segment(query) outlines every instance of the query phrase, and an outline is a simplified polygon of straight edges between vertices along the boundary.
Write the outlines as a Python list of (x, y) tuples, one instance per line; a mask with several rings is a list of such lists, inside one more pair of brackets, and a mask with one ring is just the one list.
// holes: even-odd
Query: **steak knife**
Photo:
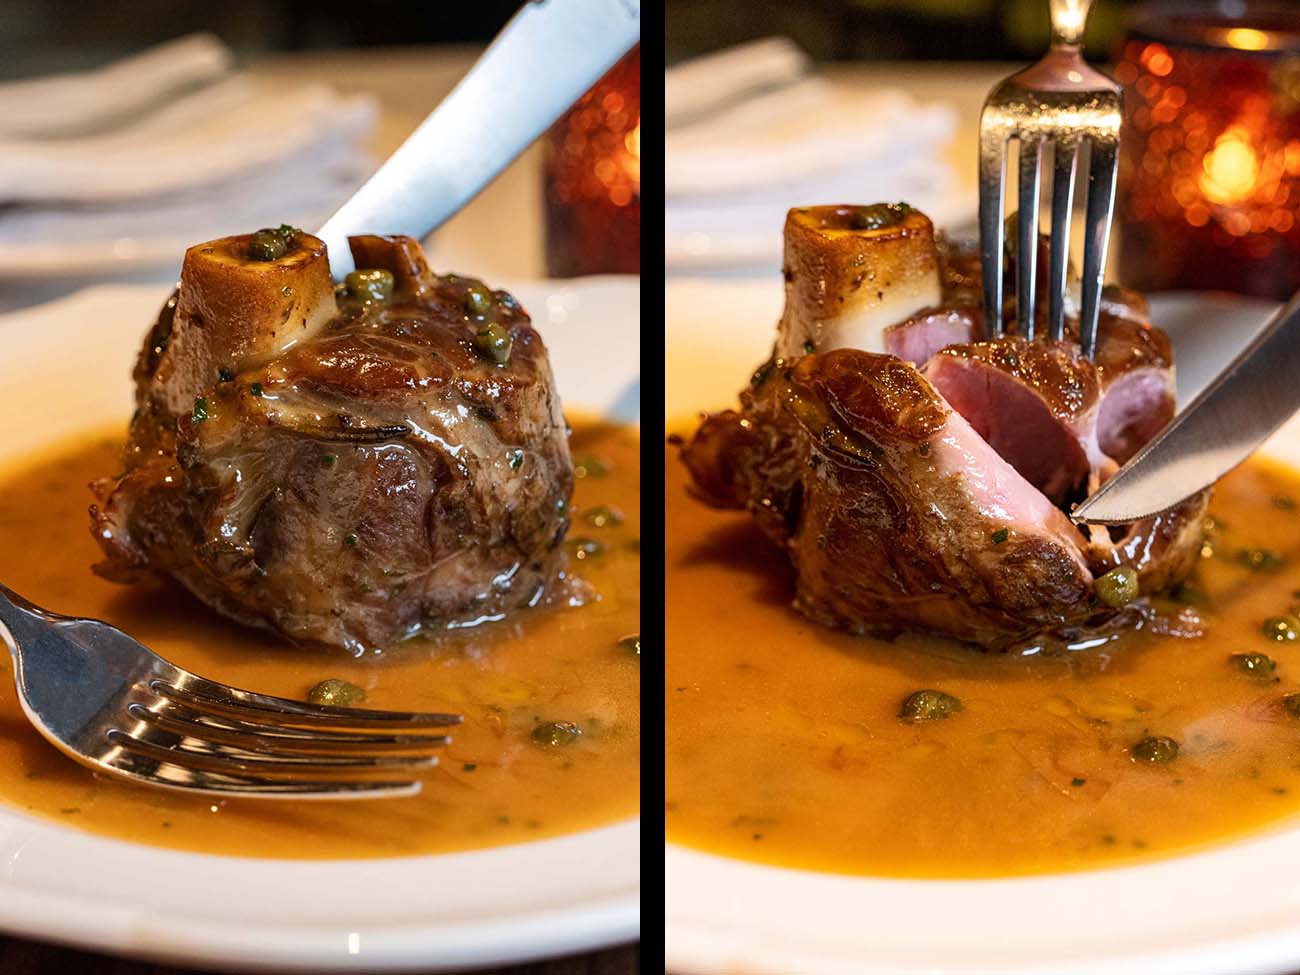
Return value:
[(1079, 523), (1123, 524), (1170, 509), (1213, 483), (1241, 463), (1300, 408), (1300, 292), (1278, 311), (1248, 345), (1157, 435), (1091, 496), (1076, 507), (1070, 518)]
[(317, 234), (327, 244), (333, 276), (339, 280), (354, 268), (346, 237), (361, 233), (400, 234), (422, 239), (457, 212), (557, 119), (621, 57), (639, 41), (639, 0), (529, 0), (512, 18), (457, 86), (365, 184), (327, 220)]

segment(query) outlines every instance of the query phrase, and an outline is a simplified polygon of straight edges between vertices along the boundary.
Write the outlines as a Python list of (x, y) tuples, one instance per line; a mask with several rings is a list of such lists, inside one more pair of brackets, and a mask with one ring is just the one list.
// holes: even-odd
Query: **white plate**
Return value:
[[(853, 973), (1105, 973), (1109, 975), (1282, 972), (1300, 969), (1300, 827), (1294, 819), (1266, 832), (1204, 852), (1135, 866), (1029, 878), (953, 881), (858, 878), (772, 867), (717, 857), (670, 844), (667, 848), (667, 965), (673, 973)], [(780, 280), (758, 284), (676, 281), (667, 290), (667, 413), (669, 421), (730, 404), (746, 376), (768, 354), (782, 301)], [(1178, 362), (1180, 402), (1185, 403), (1258, 329), (1275, 306), (1266, 302), (1211, 295), (1161, 295), (1151, 302), (1153, 319), (1171, 332)], [(1266, 452), (1300, 466), (1300, 424), (1297, 418), (1268, 443)]]
[[(558, 838), (473, 852), (392, 859), (317, 862), (226, 857), (171, 851), (89, 835), (0, 806), (0, 931), (176, 964), (208, 964), (226, 969), (285, 969), (369, 972), (485, 966), (591, 949), (635, 939), (639, 933), (640, 819)], [(113, 286), (91, 289), (52, 304), (0, 317), (0, 464), (77, 432), (130, 416), (130, 369), (141, 340), (167, 289)], [(639, 284), (636, 278), (608, 278), (525, 283), (511, 289), (522, 301), (547, 342), (566, 406), (639, 422)], [(21, 554), (0, 553), (0, 578), (5, 561)]]

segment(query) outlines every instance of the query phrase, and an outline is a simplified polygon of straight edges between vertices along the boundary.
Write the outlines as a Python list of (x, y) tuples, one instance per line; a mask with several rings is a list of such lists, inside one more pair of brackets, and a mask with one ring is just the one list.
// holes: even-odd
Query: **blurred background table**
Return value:
[[(377, 99), (381, 112), (365, 146), (379, 161), (387, 157), (443, 98), (482, 52), (478, 45), (439, 45), (390, 49), (366, 49), (268, 55), (248, 60), (247, 65), (258, 80), (324, 81), (345, 94), (366, 93)], [(539, 144), (534, 144), (482, 193), (435, 234), (428, 250), (431, 265), (438, 271), (462, 271), (494, 282), (545, 276), (542, 152)], [(103, 278), (36, 280), (0, 279), (0, 313), (60, 297), (85, 286), (104, 282)], [(111, 278), (115, 281), (168, 283), (169, 273), (155, 271)]]

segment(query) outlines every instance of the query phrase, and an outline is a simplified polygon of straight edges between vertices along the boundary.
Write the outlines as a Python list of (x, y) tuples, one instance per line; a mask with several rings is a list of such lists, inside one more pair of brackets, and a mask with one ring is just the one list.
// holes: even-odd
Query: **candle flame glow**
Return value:
[(1230, 46), (1242, 50), (1264, 50), (1270, 47), (1269, 36), (1262, 31), (1251, 28), (1234, 28), (1227, 31), (1225, 39)]
[(1236, 126), (1221, 135), (1216, 141), (1214, 148), (1206, 154), (1202, 162), (1203, 172), (1198, 182), (1206, 199), (1215, 204), (1232, 204), (1247, 199), (1255, 188), (1259, 173), (1259, 161), (1246, 132)]

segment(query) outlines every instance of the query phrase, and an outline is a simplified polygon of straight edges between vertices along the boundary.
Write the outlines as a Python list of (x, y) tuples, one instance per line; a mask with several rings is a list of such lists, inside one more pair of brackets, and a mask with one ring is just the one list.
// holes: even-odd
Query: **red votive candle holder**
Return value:
[(639, 115), (640, 63), (639, 46), (622, 59), (551, 128), (545, 138), (546, 257), (549, 275), (559, 277), (606, 273), (639, 273), (640, 231), (640, 120)]
[(1140, 290), (1213, 289), (1283, 299), (1300, 289), (1300, 6), (1243, 2), (1228, 8), (1158, 2), (1138, 8), (1114, 73), (1126, 90), (1119, 179), (1119, 274), (1123, 283)]

